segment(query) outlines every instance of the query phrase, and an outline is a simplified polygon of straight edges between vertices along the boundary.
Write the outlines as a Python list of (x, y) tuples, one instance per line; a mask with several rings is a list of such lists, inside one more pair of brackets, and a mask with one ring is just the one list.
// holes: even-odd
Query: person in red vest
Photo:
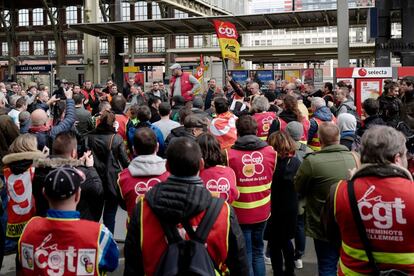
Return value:
[(158, 146), (156, 135), (149, 127), (144, 127), (136, 130), (134, 137), (134, 151), (137, 156), (131, 162), (128, 167), (119, 174), (118, 183), (122, 197), (125, 203), (129, 218), (132, 217), (133, 210), (139, 197), (141, 197), (155, 185), (166, 180), (168, 178), (169, 174), (165, 166), (166, 160), (163, 159), (157, 156)]
[(61, 167), (50, 172), (45, 179), (44, 194), (49, 202), (50, 209), (48, 210), (46, 218), (38, 217), (32, 218), (25, 227), (18, 244), (18, 260), (17, 273), (23, 275), (100, 275), (108, 271), (114, 271), (118, 265), (119, 251), (117, 245), (108, 229), (103, 225), (96, 222), (80, 219), (75, 207), (79, 202), (81, 194), (80, 186), (84, 179), (84, 175), (79, 171), (70, 167)]
[(326, 122), (336, 123), (336, 119), (330, 110), (326, 105), (325, 100), (319, 97), (313, 97), (311, 104), (311, 108), (313, 112), (313, 116), (310, 120), (310, 126), (308, 134), (308, 144), (310, 148), (314, 151), (321, 151), (321, 144), (320, 139), (318, 134), (319, 124)]
[[(194, 140), (184, 137), (173, 139), (167, 150), (167, 169), (171, 174), (167, 180), (153, 187), (138, 203), (134, 209), (133, 216), (130, 222), (125, 243), (125, 276), (147, 275), (152, 276), (156, 272), (161, 258), (167, 249), (167, 243), (164, 231), (160, 221), (169, 226), (173, 232), (176, 228), (182, 238), (188, 239), (188, 235), (182, 225), (188, 223), (191, 227), (196, 227), (213, 201), (212, 195), (204, 186), (202, 181), (198, 175), (204, 164), (200, 147)], [(206, 243), (206, 248), (211, 259), (220, 273), (229, 270), (231, 275), (249, 275), (245, 244), (243, 236), (232, 209), (225, 201), (209, 233)]]
[(214, 135), (220, 144), (221, 148), (224, 149), (230, 148), (233, 145), (237, 138), (236, 122), (237, 118), (234, 114), (229, 111), (229, 107), (227, 99), (224, 97), (215, 98), (213, 104), (217, 117), (213, 119), (211, 123), (209, 128), (210, 132)]
[[(361, 230), (365, 229), (365, 235), (371, 248), (376, 266), (382, 271), (396, 269), (404, 272), (408, 275), (414, 275), (414, 265), (410, 258), (414, 253), (413, 233), (414, 229), (414, 188), (413, 177), (407, 169), (407, 150), (405, 144), (406, 139), (402, 133), (388, 126), (373, 126), (364, 133), (361, 143), (361, 168), (355, 172), (350, 181), (341, 181), (336, 187), (331, 187), (330, 194), (324, 214), (328, 235), (332, 243), (338, 244), (341, 248), (338, 269), (338, 275), (376, 275), (377, 273), (372, 263), (368, 261), (365, 246), (361, 239), (352, 209), (356, 207), (355, 214), (359, 216), (362, 225)], [(354, 185), (351, 193), (355, 195), (355, 204), (349, 200), (349, 185)]]
[(225, 199), (229, 204), (238, 199), (240, 194), (236, 186), (236, 176), (234, 172), (230, 167), (222, 166), (223, 163), (220, 145), (215, 137), (209, 133), (203, 133), (196, 139), (202, 151), (204, 162), (204, 168), (200, 172), (200, 176), (206, 188), (211, 192), (213, 196), (219, 197)]
[(183, 96), (186, 102), (192, 100), (194, 92), (201, 87), (200, 83), (198, 81), (194, 76), (189, 73), (183, 71), (180, 64), (175, 63), (168, 69), (172, 70), (172, 76), (170, 80), (170, 87), (171, 93), (170, 97), (178, 95)]
[(120, 95), (117, 95), (112, 97), (111, 106), (112, 111), (115, 113), (115, 122), (114, 127), (117, 133), (122, 137), (125, 144), (126, 146), (127, 142), (127, 130), (126, 126), (127, 126), (129, 120), (128, 116), (125, 115), (124, 112), (126, 105), (126, 101), (124, 97)]
[(276, 114), (273, 112), (269, 112), (270, 105), (268, 100), (267, 98), (263, 96), (264, 97), (255, 97), (252, 103), (250, 111), (251, 111), (252, 115), (256, 122), (258, 127), (257, 136), (262, 140), (267, 140), (267, 138), (269, 134), (270, 127), (277, 118)]
[(256, 136), (257, 130), (257, 124), (251, 115), (242, 115), (236, 122), (238, 137), (237, 141), (231, 148), (225, 151), (228, 165), (236, 172), (237, 186), (241, 196), (232, 204), (235, 210), (239, 222), (245, 238), (250, 267), (250, 275), (265, 275), (265, 267), (263, 250), (264, 246), (263, 241), (263, 236), (266, 224), (270, 214), (270, 196), (272, 179), (276, 164), (277, 154), (273, 148)]

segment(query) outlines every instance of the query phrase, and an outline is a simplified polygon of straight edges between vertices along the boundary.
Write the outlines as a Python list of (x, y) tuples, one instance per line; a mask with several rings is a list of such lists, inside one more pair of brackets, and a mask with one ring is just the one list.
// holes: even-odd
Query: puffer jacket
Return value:
[[(158, 217), (164, 221), (177, 224), (195, 216), (204, 210), (211, 204), (212, 198), (211, 194), (203, 185), (202, 181), (198, 176), (181, 178), (173, 176), (170, 176), (167, 180), (153, 187), (146, 195), (146, 199), (152, 210)], [(125, 244), (125, 270), (124, 275), (144, 275), (144, 270), (142, 258), (140, 237), (141, 203), (139, 202), (136, 207), (132, 218), (129, 225), (128, 232)], [(231, 207), (230, 220), (230, 225), (228, 241), (228, 258), (226, 263), (232, 275), (249, 275), (249, 271), (244, 238), (236, 217)]]
[[(115, 130), (113, 127), (108, 127), (100, 123), (95, 129), (88, 133), (85, 139), (85, 145), (87, 149), (91, 150), (94, 158), (94, 166), (103, 183), (105, 197), (112, 196), (117, 196), (116, 187), (116, 179), (110, 177), (110, 174), (118, 173), (122, 171), (122, 169), (127, 168), (129, 164), (129, 160), (126, 151), (123, 139)], [(113, 162), (108, 162), (109, 157), (111, 152), (114, 158)], [(113, 136), (112, 145), (110, 143)]]
[(77, 205), (77, 209), (80, 213), (81, 219), (84, 219), (99, 222), (103, 208), (103, 189), (102, 182), (95, 168), (93, 167), (86, 167), (83, 163), (78, 160), (74, 159), (57, 156), (52, 156), (47, 158), (39, 158), (34, 161), (35, 173), (33, 183), (33, 192), (36, 202), (37, 215), (42, 216), (46, 216), (46, 212), (49, 206), (47, 201), (44, 197), (42, 192), (44, 180), (47, 174), (54, 169), (64, 166), (74, 167), (82, 172), (85, 176), (85, 180), (81, 185), (81, 198), (79, 204)]

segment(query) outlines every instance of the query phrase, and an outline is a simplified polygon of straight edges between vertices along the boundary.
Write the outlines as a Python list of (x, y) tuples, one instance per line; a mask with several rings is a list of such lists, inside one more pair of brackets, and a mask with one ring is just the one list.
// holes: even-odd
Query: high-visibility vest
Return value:
[[(382, 271), (393, 268), (405, 271), (410, 275), (414, 274), (414, 194), (414, 184), (411, 180), (399, 177), (380, 177), (369, 176), (358, 178), (354, 182), (355, 194), (361, 217), (373, 250), (374, 259)], [(341, 233), (342, 242), (338, 275), (372, 275), (373, 271), (358, 233), (357, 227), (353, 217), (348, 197), (347, 182), (343, 181), (336, 187), (334, 209), (335, 217)]]
[(91, 221), (76, 219), (64, 219), (35, 217), (30, 220), (26, 226), (19, 242), (19, 258), (23, 273), (22, 275), (100, 275), (98, 259), (99, 254), (99, 241), (101, 225), (95, 222)]
[(26, 224), (36, 213), (34, 197), (32, 193), (32, 182), (35, 169), (31, 166), (25, 171), (17, 175), (13, 174), (10, 168), (6, 166), (4, 169), (4, 173), (8, 197), (9, 200), (7, 204), (7, 219), (6, 236), (12, 238), (19, 238)]
[(236, 177), (235, 173), (232, 168), (218, 165), (216, 166), (201, 170), (199, 175), (202, 180), (205, 186), (212, 194), (214, 196), (221, 198), (225, 200), (230, 204), (239, 197), (239, 192), (237, 188)]
[(167, 170), (162, 174), (158, 176), (151, 176), (133, 177), (128, 169), (124, 169), (119, 175), (118, 180), (118, 186), (119, 186), (122, 198), (125, 200), (127, 212), (130, 219), (133, 213), (134, 208), (139, 198), (140, 197), (144, 196), (146, 192), (150, 190), (155, 185), (166, 180), (170, 174)]
[[(156, 215), (155, 215), (145, 199), (146, 198), (141, 198), (141, 215), (140, 220), (141, 232), (140, 243), (143, 261), (145, 275), (152, 276), (156, 271), (161, 258), (168, 246), (164, 232)], [(207, 246), (206, 247), (209, 254), (214, 263), (220, 271), (224, 272), (228, 269), (226, 263), (228, 251), (228, 243), (230, 224), (230, 208), (226, 201), (220, 212), (216, 221), (211, 229), (206, 242)], [(197, 227), (204, 216), (205, 211), (203, 211), (189, 220), (190, 226)], [(189, 239), (184, 228), (180, 225), (178, 225), (178, 230), (182, 238)]]
[(273, 112), (264, 112), (260, 113), (256, 113), (252, 116), (255, 120), (257, 123), (257, 135), (260, 139), (264, 140), (268, 140), (267, 139), (272, 122), (277, 118), (276, 114)]
[(240, 224), (252, 224), (266, 221), (270, 215), (270, 199), (272, 178), (276, 165), (277, 154), (270, 145), (260, 149), (247, 151), (233, 149), (227, 150), (228, 165), (233, 169), (236, 174), (237, 180), (237, 187), (240, 193), (240, 197), (232, 204), (236, 213)]
[[(314, 151), (320, 151), (321, 149), (320, 139), (317, 131), (314, 136), (312, 138), (311, 142), (308, 146)], [(336, 119), (332, 114), (332, 120), (330, 121), (323, 121), (318, 118), (314, 117), (314, 119), (318, 126), (318, 129), (320, 124), (325, 122), (328, 123), (335, 123), (336, 125)]]

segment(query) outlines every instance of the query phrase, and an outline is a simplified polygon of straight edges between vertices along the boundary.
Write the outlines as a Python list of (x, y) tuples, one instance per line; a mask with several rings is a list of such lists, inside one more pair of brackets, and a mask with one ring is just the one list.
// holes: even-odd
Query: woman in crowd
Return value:
[(207, 189), (215, 196), (225, 199), (230, 204), (239, 197), (239, 192), (236, 186), (236, 176), (233, 170), (229, 167), (223, 166), (222, 155), (220, 149), (220, 145), (216, 138), (211, 133), (203, 133), (196, 139), (202, 151), (204, 162), (204, 168), (200, 172), (200, 176)]
[[(272, 265), (273, 271), (273, 275), (294, 275), (294, 249), (291, 239), (294, 239), (296, 228), (296, 220), (298, 212), (298, 200), (294, 185), (294, 177), (300, 165), (299, 159), (294, 157), (296, 148), (294, 140), (285, 131), (277, 131), (269, 136), (268, 142), (278, 153), (276, 169), (273, 176), (271, 192), (271, 211), (269, 239)], [(283, 266), (285, 269), (283, 272)]]
[(100, 122), (98, 126), (87, 135), (86, 142), (86, 148), (92, 151), (94, 159), (94, 166), (101, 178), (103, 184), (105, 200), (103, 214), (103, 221), (106, 227), (114, 234), (115, 222), (115, 218), (118, 206), (117, 199), (118, 194), (116, 190), (118, 174), (123, 168), (127, 168), (129, 163), (122, 136), (117, 134), (114, 125), (116, 121), (114, 112), (103, 111), (100, 117)]

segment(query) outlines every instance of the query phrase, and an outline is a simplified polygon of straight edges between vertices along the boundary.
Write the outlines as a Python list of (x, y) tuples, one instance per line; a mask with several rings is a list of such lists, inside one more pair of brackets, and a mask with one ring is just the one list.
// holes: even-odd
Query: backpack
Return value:
[(182, 224), (191, 240), (183, 240), (179, 234), (176, 225), (169, 224), (162, 220), (160, 222), (168, 241), (168, 246), (166, 251), (160, 259), (155, 276), (215, 276), (216, 274), (215, 266), (207, 250), (205, 245), (208, 235), (220, 212), (224, 203), (224, 199), (213, 198), (211, 205), (207, 209), (196, 231), (194, 231), (191, 225), (187, 222)]

